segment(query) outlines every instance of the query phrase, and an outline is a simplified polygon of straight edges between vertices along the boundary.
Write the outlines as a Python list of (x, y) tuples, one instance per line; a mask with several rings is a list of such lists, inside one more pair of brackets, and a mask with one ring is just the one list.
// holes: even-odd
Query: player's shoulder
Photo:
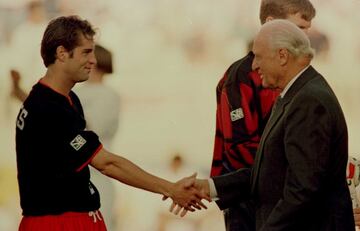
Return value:
[(238, 69), (246, 72), (250, 72), (252, 69), (252, 63), (254, 58), (254, 54), (250, 51), (247, 55), (242, 58), (238, 60), (233, 63), (232, 64), (229, 68), (230, 69)]
[(28, 96), (24, 102), (24, 105), (32, 109), (37, 109), (41, 108), (47, 100), (47, 97), (45, 97), (42, 95), (41, 88), (39, 83), (38, 83), (34, 85)]
[(251, 81), (250, 77), (249, 79), (249, 74), (252, 70), (252, 63), (254, 56), (253, 52), (249, 52), (246, 56), (236, 61), (228, 68), (226, 73), (227, 79), (225, 85), (229, 84), (238, 83), (240, 82), (247, 83)]
[(62, 101), (58, 99), (63, 97), (58, 97), (58, 93), (54, 93), (54, 91), (40, 83), (36, 83), (33, 87), (27, 98), (24, 103), (24, 107), (31, 111), (40, 115), (48, 116), (50, 112), (51, 113), (57, 115), (62, 110), (63, 106)]

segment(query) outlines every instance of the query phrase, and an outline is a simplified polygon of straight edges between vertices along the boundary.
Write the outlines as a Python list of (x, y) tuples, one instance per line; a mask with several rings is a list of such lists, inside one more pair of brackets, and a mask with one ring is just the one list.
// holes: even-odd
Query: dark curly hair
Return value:
[(95, 31), (90, 23), (86, 20), (83, 20), (79, 17), (74, 15), (72, 16), (62, 16), (51, 20), (46, 29), (44, 33), (43, 38), (41, 44), (41, 55), (45, 66), (47, 67), (55, 62), (56, 58), (56, 50), (58, 46), (63, 46), (66, 50), (70, 52), (79, 45), (79, 37), (81, 34), (88, 39), (92, 39), (96, 32)]

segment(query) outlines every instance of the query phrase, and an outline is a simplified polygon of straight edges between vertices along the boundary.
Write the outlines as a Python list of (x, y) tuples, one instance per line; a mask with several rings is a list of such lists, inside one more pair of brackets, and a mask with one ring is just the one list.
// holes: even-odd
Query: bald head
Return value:
[(278, 19), (267, 22), (263, 25), (255, 39), (261, 38), (267, 40), (270, 49), (274, 51), (282, 48), (285, 49), (296, 58), (301, 57), (307, 57), (311, 59), (314, 55), (314, 51), (311, 47), (310, 41), (306, 34), (293, 23), (283, 19)]
[(293, 23), (282, 19), (277, 19), (268, 22), (263, 25), (254, 40), (253, 51), (255, 56), (253, 62), (253, 69), (257, 71), (262, 78), (263, 86), (266, 87), (283, 89), (292, 78), (303, 69), (310, 64), (311, 60), (314, 56), (314, 52), (310, 45), (310, 42), (306, 34)]

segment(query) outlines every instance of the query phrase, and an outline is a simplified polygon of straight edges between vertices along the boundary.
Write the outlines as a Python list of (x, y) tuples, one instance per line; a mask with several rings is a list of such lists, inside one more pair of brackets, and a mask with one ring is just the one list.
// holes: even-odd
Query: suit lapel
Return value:
[(281, 101), (277, 106), (275, 110), (272, 113), (270, 118), (265, 127), (263, 134), (261, 138), (255, 158), (254, 166), (253, 169), (251, 177), (251, 182), (253, 182), (251, 185), (251, 192), (254, 192), (256, 184), (258, 173), (260, 166), (263, 152), (264, 144), (269, 134), (272, 129), (282, 116), (284, 112), (285, 106), (288, 102), (285, 102), (285, 99), (280, 99)]
[(253, 193), (255, 189), (257, 182), (258, 174), (261, 163), (263, 152), (264, 144), (272, 129), (277, 123), (285, 112), (286, 106), (290, 103), (293, 98), (304, 85), (309, 81), (313, 79), (318, 75), (319, 75), (317, 71), (311, 66), (301, 74), (301, 75), (293, 84), (285, 95), (283, 99), (279, 99), (281, 100), (277, 106), (274, 110), (269, 120), (266, 125), (260, 141), (258, 149), (256, 155), (254, 165), (252, 170), (251, 179), (251, 192)]

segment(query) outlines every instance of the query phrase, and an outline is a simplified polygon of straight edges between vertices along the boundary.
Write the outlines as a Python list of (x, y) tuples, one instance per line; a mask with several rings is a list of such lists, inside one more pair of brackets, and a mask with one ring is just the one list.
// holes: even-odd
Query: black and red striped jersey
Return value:
[(83, 111), (78, 97), (71, 91), (68, 97), (61, 94), (40, 82), (34, 86), (18, 115), (16, 123), (16, 147), (19, 189), (20, 193), (20, 202), (24, 215), (53, 215), (71, 211), (78, 212), (92, 211), (100, 208), (99, 194), (96, 188), (90, 181), (90, 176), (88, 164), (102, 147), (97, 135), (93, 132), (85, 130), (86, 123), (84, 119)]
[(261, 135), (271, 112), (271, 108), (279, 92), (273, 90), (263, 88), (261, 83), (262, 81), (258, 73), (252, 70), (252, 63), (254, 56), (251, 51), (248, 55), (232, 64), (225, 73), (223, 77), (219, 82), (217, 86), (216, 132), (211, 172), (211, 176), (216, 176), (231, 172), (241, 168), (252, 166)]

